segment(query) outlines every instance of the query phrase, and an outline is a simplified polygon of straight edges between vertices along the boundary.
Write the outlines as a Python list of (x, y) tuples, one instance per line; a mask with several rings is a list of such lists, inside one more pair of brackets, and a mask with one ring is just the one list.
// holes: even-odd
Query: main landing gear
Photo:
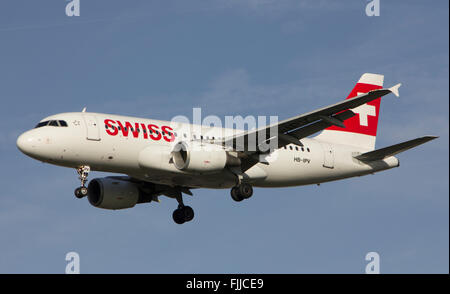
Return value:
[(231, 189), (231, 195), (232, 199), (238, 202), (243, 201), (241, 200), (247, 199), (251, 197), (253, 193), (253, 189), (251, 185), (247, 183), (241, 183), (240, 185), (236, 186)]
[(194, 217), (194, 210), (189, 206), (185, 206), (180, 191), (180, 193), (176, 198), (179, 204), (177, 209), (173, 211), (173, 219), (175, 223), (180, 224), (191, 221)]
[(79, 178), (81, 182), (81, 186), (75, 189), (74, 193), (77, 198), (82, 198), (88, 195), (88, 190), (86, 186), (84, 185), (86, 184), (88, 175), (90, 171), (90, 167), (88, 166), (81, 166), (77, 168), (77, 172), (79, 176)]

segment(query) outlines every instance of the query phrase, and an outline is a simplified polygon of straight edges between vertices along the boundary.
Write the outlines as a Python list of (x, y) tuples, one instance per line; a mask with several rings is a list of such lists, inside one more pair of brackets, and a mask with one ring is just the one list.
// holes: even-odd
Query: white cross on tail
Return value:
[[(372, 105), (364, 104), (352, 109), (353, 112), (359, 114), (359, 121), (361, 126), (368, 126), (368, 116), (376, 116), (376, 107)], [(363, 94), (365, 93), (362, 93), (358, 92), (357, 95)]]

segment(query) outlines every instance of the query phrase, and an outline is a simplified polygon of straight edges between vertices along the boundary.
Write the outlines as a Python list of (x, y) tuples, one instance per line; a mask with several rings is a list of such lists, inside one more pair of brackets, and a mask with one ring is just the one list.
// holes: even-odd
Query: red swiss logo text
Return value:
[(124, 123), (118, 120), (106, 119), (104, 121), (106, 133), (111, 136), (116, 136), (121, 132), (122, 136), (125, 137), (131, 136), (135, 138), (141, 137), (145, 139), (151, 139), (157, 141), (163, 139), (168, 142), (172, 142), (176, 139), (172, 128), (168, 126), (159, 126), (154, 124), (150, 124), (138, 123), (139, 122), (132, 123), (125, 121)]

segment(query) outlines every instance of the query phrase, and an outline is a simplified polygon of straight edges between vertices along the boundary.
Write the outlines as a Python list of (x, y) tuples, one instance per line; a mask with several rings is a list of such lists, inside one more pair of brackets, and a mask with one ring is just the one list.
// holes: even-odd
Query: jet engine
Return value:
[(94, 206), (100, 208), (116, 210), (117, 209), (122, 209), (134, 207), (138, 203), (140, 196), (140, 191), (137, 185), (131, 182), (108, 177), (104, 178), (98, 178), (91, 180), (88, 186), (88, 201)]
[(177, 169), (188, 172), (203, 174), (210, 174), (222, 171), (226, 165), (236, 165), (240, 164), (239, 159), (231, 156), (219, 145), (197, 142), (190, 142), (190, 144), (183, 142), (179, 142), (174, 147), (172, 154), (173, 163)]

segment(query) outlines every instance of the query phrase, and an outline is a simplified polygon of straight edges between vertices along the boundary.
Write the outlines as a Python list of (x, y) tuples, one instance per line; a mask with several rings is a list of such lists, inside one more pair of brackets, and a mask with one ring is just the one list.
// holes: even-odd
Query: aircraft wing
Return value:
[[(226, 146), (231, 147), (236, 151), (249, 155), (261, 152), (265, 152), (259, 146), (258, 142), (265, 141), (267, 145), (268, 140), (278, 140), (278, 148), (291, 144), (302, 145), (300, 139), (306, 137), (333, 125), (344, 127), (343, 121), (355, 115), (352, 109), (393, 92), (397, 97), (399, 96), (398, 89), (402, 84), (398, 84), (388, 89), (377, 89), (337, 103), (315, 110), (311, 112), (287, 119), (277, 123), (252, 131), (248, 131), (234, 136), (230, 138), (225, 138), (222, 143)], [(271, 135), (271, 128), (272, 130), (272, 138)]]
[(437, 138), (439, 138), (435, 136), (425, 136), (411, 140), (390, 146), (372, 151), (361, 154), (354, 158), (364, 161), (370, 161), (381, 160), (388, 157), (395, 155), (399, 153), (415, 147)]

